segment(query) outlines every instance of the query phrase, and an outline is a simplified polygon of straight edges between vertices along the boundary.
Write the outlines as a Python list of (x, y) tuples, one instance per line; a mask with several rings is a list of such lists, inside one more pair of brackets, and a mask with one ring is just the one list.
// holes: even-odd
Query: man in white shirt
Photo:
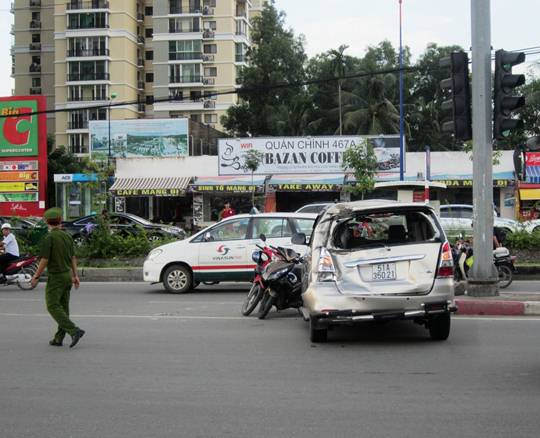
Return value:
[(19, 249), (17, 241), (14, 235), (11, 231), (11, 226), (9, 223), (5, 223), (1, 226), (1, 230), (4, 237), (0, 245), (3, 249), (4, 253), (0, 255), (0, 273), (3, 274), (4, 270), (11, 261), (19, 258)]

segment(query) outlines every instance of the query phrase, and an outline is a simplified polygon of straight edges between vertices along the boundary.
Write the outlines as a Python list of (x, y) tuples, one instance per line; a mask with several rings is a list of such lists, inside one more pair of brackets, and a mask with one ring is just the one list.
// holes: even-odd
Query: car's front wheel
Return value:
[(449, 336), (451, 323), (449, 311), (441, 314), (431, 316), (428, 321), (428, 327), (430, 335), (433, 340), (441, 341), (446, 340)]
[(166, 269), (163, 276), (163, 283), (166, 290), (171, 293), (180, 294), (188, 292), (192, 289), (193, 282), (192, 275), (190, 271), (186, 266), (180, 265), (173, 265)]

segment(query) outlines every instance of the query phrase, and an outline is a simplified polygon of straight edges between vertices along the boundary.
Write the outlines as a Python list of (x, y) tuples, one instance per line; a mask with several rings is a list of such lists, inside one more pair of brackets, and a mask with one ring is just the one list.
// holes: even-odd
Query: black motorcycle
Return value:
[(263, 319), (267, 316), (274, 305), (278, 311), (290, 308), (294, 308), (299, 309), (302, 305), (302, 300), (301, 296), (302, 288), (302, 257), (292, 249), (279, 247), (275, 249), (279, 252), (280, 257), (267, 265), (262, 274), (262, 280), (265, 286), (264, 294), (258, 312), (258, 318)]

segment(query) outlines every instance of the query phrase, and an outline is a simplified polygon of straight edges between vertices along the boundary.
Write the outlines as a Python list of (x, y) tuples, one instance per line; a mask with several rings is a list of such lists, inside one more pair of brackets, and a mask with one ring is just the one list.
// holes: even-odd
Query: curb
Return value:
[(121, 281), (132, 282), (143, 282), (143, 271), (142, 267), (137, 267), (135, 268), (82, 268), (79, 270), (79, 274), (81, 281), (94, 282), (117, 282)]
[(480, 315), (503, 316), (540, 316), (540, 302), (532, 301), (509, 301), (495, 300), (465, 299), (456, 299), (455, 302), (458, 308), (457, 315)]

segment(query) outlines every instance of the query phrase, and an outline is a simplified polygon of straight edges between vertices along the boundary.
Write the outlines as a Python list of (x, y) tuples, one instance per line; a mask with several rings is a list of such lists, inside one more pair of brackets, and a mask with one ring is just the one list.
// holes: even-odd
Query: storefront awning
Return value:
[(266, 178), (265, 176), (255, 176), (248, 175), (244, 176), (230, 176), (208, 177), (198, 177), (188, 186), (191, 191), (202, 193), (249, 193), (253, 191), (263, 191)]
[(192, 178), (190, 177), (150, 177), (148, 178), (117, 178), (110, 190), (115, 196), (183, 196)]
[(540, 188), (528, 188), (526, 189), (520, 189), (519, 191), (520, 199), (523, 200), (540, 200)]
[(276, 191), (291, 192), (296, 192), (300, 191), (309, 192), (329, 192), (340, 191), (344, 183), (345, 174), (317, 174), (315, 175), (273, 175), (269, 183), (270, 187)]

